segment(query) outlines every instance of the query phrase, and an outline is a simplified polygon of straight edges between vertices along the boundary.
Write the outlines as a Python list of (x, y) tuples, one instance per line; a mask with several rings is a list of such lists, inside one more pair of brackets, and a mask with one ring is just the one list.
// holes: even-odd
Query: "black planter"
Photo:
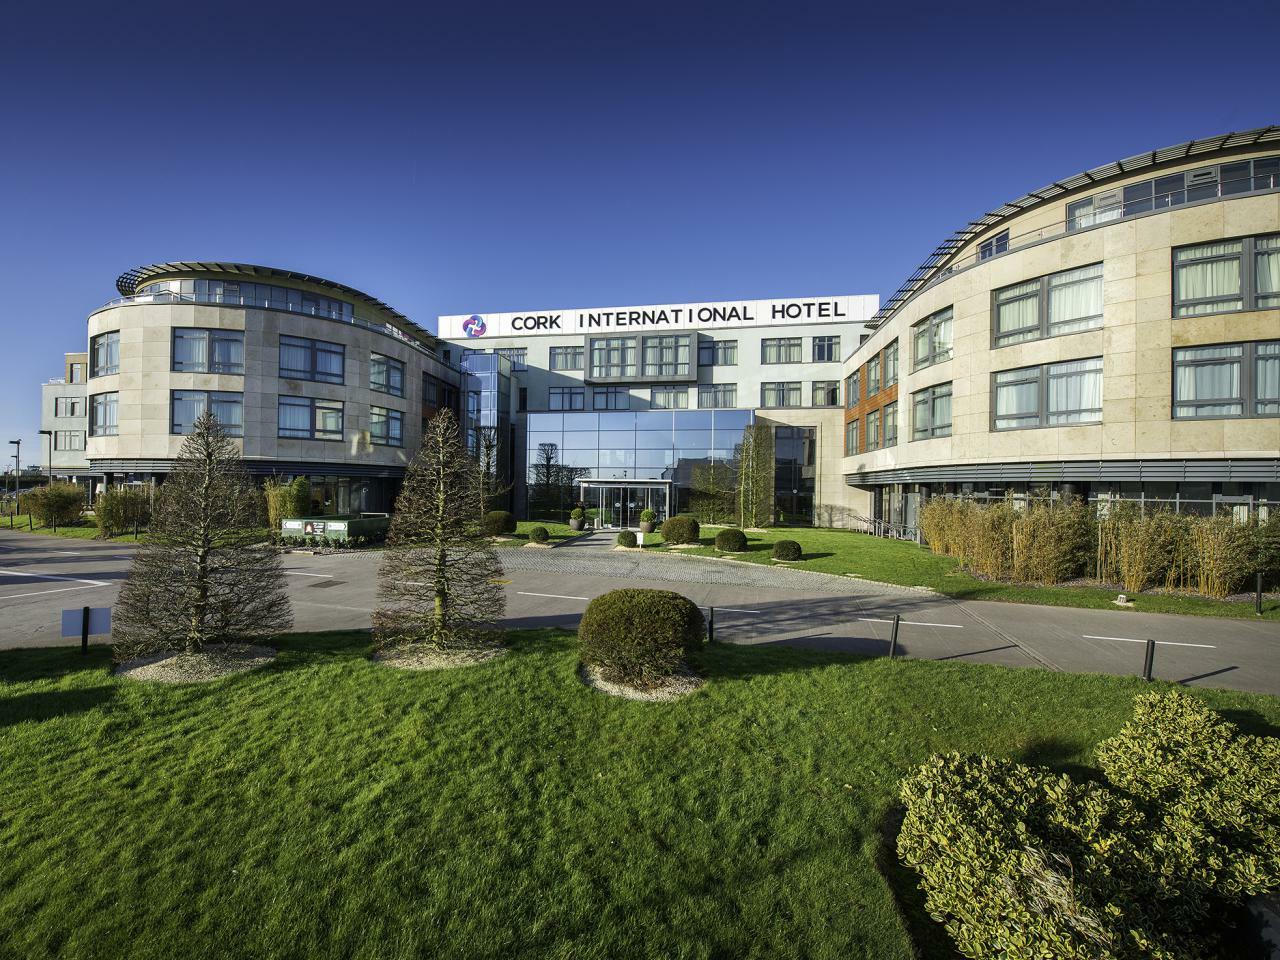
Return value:
[(644, 534), (652, 534), (655, 529), (655, 523), (650, 521), (640, 521), (638, 525), (639, 531)]

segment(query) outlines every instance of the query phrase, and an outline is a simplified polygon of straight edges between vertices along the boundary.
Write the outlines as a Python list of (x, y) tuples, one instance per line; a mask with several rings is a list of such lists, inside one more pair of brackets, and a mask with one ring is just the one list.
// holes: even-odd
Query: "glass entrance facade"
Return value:
[(659, 524), (669, 516), (670, 484), (662, 483), (632, 484), (616, 484), (581, 481), (579, 502), (584, 503), (587, 509), (596, 511), (595, 517), (599, 526), (611, 529), (633, 529), (638, 527), (644, 509), (652, 510)]

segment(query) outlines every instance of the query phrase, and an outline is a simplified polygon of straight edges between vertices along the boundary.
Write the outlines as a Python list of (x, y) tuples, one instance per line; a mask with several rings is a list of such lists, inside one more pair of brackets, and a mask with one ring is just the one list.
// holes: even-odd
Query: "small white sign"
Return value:
[[(106, 635), (111, 632), (111, 607), (89, 608), (89, 627), (88, 632), (90, 636)], [(81, 637), (83, 629), (83, 608), (62, 610), (62, 627), (61, 634), (63, 638)]]

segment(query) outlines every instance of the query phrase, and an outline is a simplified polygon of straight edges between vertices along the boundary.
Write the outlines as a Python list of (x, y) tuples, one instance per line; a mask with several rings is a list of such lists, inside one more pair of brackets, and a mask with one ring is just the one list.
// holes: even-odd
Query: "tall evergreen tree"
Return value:
[(505, 611), (505, 596), (498, 582), (504, 570), (481, 525), (483, 475), (475, 460), (468, 456), (453, 414), (445, 409), (430, 419), (421, 448), (408, 468), (396, 505), (379, 574), (379, 596), (384, 604), (373, 615), (374, 635), (380, 645), (421, 644), (444, 650), (480, 647), (494, 642), (484, 627), (499, 620)]
[(238, 450), (210, 412), (198, 417), (167, 480), (156, 493), (147, 540), (136, 555), (113, 611), (112, 641), (117, 661), (169, 650), (200, 651), (205, 645), (258, 639), (284, 631), (292, 625), (292, 614), (278, 553), (264, 541), (265, 505), (263, 495), (248, 477)]

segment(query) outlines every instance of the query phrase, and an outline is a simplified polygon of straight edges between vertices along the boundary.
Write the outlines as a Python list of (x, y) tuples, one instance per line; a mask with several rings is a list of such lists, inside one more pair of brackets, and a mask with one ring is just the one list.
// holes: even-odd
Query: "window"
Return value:
[(578, 387), (551, 387), (549, 391), (549, 409), (553, 411), (562, 410), (584, 410), (584, 388)]
[(161, 280), (147, 284), (138, 291), (138, 295), (159, 298), (160, 302), (172, 301), (229, 304), (295, 312), (351, 322), (353, 318), (352, 304), (309, 292), (267, 284), (227, 280), (186, 279), (182, 280)]
[(278, 436), (286, 438), (300, 438), (324, 440), (342, 440), (344, 428), (344, 408), (342, 402), (307, 398), (280, 396), (278, 408)]
[(846, 456), (858, 455), (858, 451), (859, 420), (855, 419), (846, 421), (845, 426), (845, 441), (844, 452)]
[(55, 431), (54, 436), (54, 449), (60, 451), (81, 451), (85, 449), (85, 435), (83, 431)]
[(83, 417), (85, 410), (85, 400), (81, 397), (57, 397), (55, 401), (55, 417)]
[(647, 378), (687, 377), (690, 372), (690, 336), (647, 336), (643, 338), (643, 375)]
[(343, 384), (344, 380), (345, 353), (343, 345), (316, 340), (280, 335), (279, 375), (284, 378)]
[(1009, 286), (993, 292), (993, 314), (995, 318), (994, 345), (998, 346), (1070, 334), (1100, 327), (1103, 321), (1103, 264), (1094, 264)]
[(524, 386), (520, 386), (518, 389), (518, 404), (517, 408), (518, 412), (524, 412), (528, 410), (528, 388)]
[(867, 396), (870, 397), (879, 392), (881, 388), (881, 356), (878, 354), (868, 360), (866, 365), (867, 387)]
[(97, 335), (91, 339), (90, 352), (91, 367), (90, 376), (97, 377), (117, 374), (119, 370), (119, 331)]
[(1103, 367), (1101, 357), (1001, 371), (993, 374), (993, 430), (1004, 430), (1075, 424), (1100, 423), (1102, 418)]
[(898, 432), (898, 403), (895, 401), (882, 408), (883, 447), (888, 448), (896, 445)]
[(762, 384), (762, 406), (779, 408), (784, 407), (799, 407), (802, 403), (802, 386), (800, 382), (767, 382)]
[(860, 400), (860, 378), (859, 371), (855, 371), (844, 379), (845, 392), (845, 409), (851, 409), (857, 405)]
[(403, 415), (401, 411), (375, 406), (370, 406), (370, 436), (372, 444), (399, 447), (403, 445)]
[(510, 362), (513, 371), (522, 371), (527, 369), (527, 348), (497, 348), (494, 352), (499, 355), (507, 358)]
[(239, 330), (226, 330), (183, 328), (174, 328), (172, 347), (172, 370), (180, 372), (195, 372), (244, 375), (244, 332)]
[(1174, 418), (1218, 418), (1280, 415), (1280, 340), (1175, 349), (1173, 353), (1174, 405)]
[(1280, 308), (1280, 233), (1186, 247), (1174, 250), (1174, 316), (1181, 317), (1244, 310)]
[(651, 389), (651, 409), (686, 409), (688, 405), (688, 387), (664, 386), (656, 386)]
[(839, 381), (814, 381), (812, 385), (812, 407), (838, 407), (840, 403), (840, 386)]
[(802, 350), (803, 338), (767, 338), (761, 340), (762, 356), (762, 363), (768, 364), (787, 363), (802, 363)]
[(1075, 230), (1119, 219), (1123, 214), (1121, 191), (1117, 190), (1096, 195), (1067, 205), (1067, 231)]
[(1006, 229), (980, 244), (979, 249), (978, 260), (981, 261), (1003, 253), (1007, 252), (1009, 244), (1009, 231)]
[(118, 434), (118, 393), (113, 392), (94, 395), (90, 397), (90, 413), (89, 436), (113, 436)]
[(914, 350), (913, 371), (950, 359), (952, 355), (953, 339), (953, 311), (950, 306), (923, 319), (913, 326), (913, 338)]
[(894, 340), (883, 351), (884, 376), (883, 385), (885, 389), (898, 383), (898, 341)]
[(207, 411), (212, 413), (228, 436), (243, 436), (243, 393), (201, 391), (171, 391), (171, 434), (182, 435), (190, 434), (195, 420)]
[(831, 362), (839, 360), (839, 348), (840, 338), (836, 336), (814, 336), (812, 344), (812, 361), (816, 363), (821, 362)]
[(628, 387), (605, 387), (593, 389), (593, 410), (628, 410), (630, 404)]
[(952, 423), (951, 407), (952, 391), (952, 383), (944, 383), (912, 393), (913, 411), (912, 440), (950, 436)]
[(399, 397), (404, 397), (404, 375), (405, 367), (403, 361), (376, 353), (370, 353), (370, 389), (376, 391)]
[(698, 406), (705, 409), (710, 408), (731, 408), (736, 407), (736, 384), (703, 384), (698, 387)]
[(597, 379), (634, 378), (637, 372), (636, 357), (636, 342), (635, 338), (615, 337), (594, 338), (590, 341), (591, 377)]
[(714, 340), (702, 339), (699, 343), (699, 366), (732, 366), (737, 364), (737, 340)]
[(86, 364), (81, 362), (74, 362), (69, 365), (69, 383), (81, 383), (85, 382), (85, 372)]
[(555, 371), (583, 371), (584, 359), (584, 347), (575, 345), (573, 346), (551, 346), (550, 351), (550, 370)]
[(881, 412), (878, 410), (869, 412), (866, 416), (866, 447), (867, 451), (879, 450), (881, 438), (880, 432), (881, 416)]

